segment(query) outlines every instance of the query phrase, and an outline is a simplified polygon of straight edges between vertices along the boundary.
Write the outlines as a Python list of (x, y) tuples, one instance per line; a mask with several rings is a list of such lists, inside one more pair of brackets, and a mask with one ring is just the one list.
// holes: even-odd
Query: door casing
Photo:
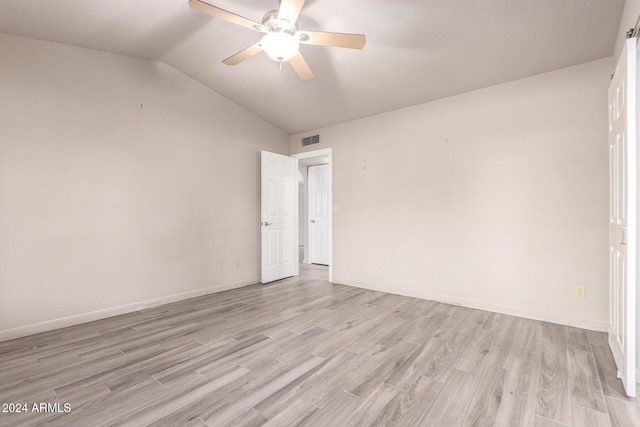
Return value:
[(329, 173), (328, 193), (329, 217), (329, 234), (328, 238), (329, 254), (329, 281), (332, 282), (333, 276), (333, 214), (335, 208), (333, 204), (333, 191), (332, 160), (332, 148), (322, 149), (293, 154), (292, 156), (298, 160), (307, 159), (317, 157), (328, 157)]

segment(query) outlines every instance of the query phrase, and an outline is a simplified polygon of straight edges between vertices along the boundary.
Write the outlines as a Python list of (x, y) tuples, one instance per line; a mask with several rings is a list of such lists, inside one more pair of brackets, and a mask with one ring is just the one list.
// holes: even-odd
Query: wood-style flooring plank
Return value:
[(589, 342), (593, 345), (608, 346), (608, 336), (606, 332), (603, 332), (593, 331), (588, 330), (586, 331)]
[(68, 367), (61, 367), (53, 369), (49, 372), (41, 372), (32, 376), (27, 373), (23, 380), (10, 383), (0, 384), (0, 402), (4, 402), (19, 401), (32, 395), (44, 389), (50, 389), (63, 387), (73, 383), (82, 384), (88, 383), (94, 381), (99, 381), (99, 377), (110, 372), (116, 372), (123, 367), (140, 362), (165, 352), (167, 351), (156, 346), (152, 346), (148, 348), (119, 358), (102, 363), (96, 363), (82, 362), (74, 365), (74, 369), (68, 369)]
[(590, 352), (571, 348), (567, 348), (568, 362), (568, 371), (571, 399), (576, 404), (602, 412), (607, 412), (603, 394), (593, 354)]
[(445, 382), (452, 371), (453, 371), (461, 356), (472, 341), (472, 338), (466, 335), (454, 334), (443, 345), (439, 347), (433, 356), (428, 362), (425, 369), (422, 374), (441, 382)]
[(418, 425), (423, 426), (430, 426), (437, 427), (458, 425), (462, 418), (464, 411), (475, 388), (477, 381), (477, 377), (466, 372), (454, 370), (449, 377)]
[(541, 354), (540, 351), (540, 331), (537, 322), (529, 320), (524, 320), (522, 323), (517, 335), (517, 340), (515, 343), (515, 356), (517, 359), (539, 363)]
[(606, 397), (606, 403), (609, 410), (609, 416), (612, 427), (617, 427), (640, 426), (640, 405), (634, 403), (621, 400), (610, 397)]
[(454, 312), (448, 316), (444, 323), (434, 332), (432, 336), (444, 339), (449, 339), (455, 334), (472, 336), (478, 331), (479, 331), (489, 316), (489, 312), (458, 307), (455, 307)]
[(639, 402), (638, 398), (632, 398), (626, 395), (621, 379), (617, 378), (617, 372), (614, 359), (608, 344), (604, 346), (594, 344), (592, 347), (600, 382), (604, 395), (618, 399), (637, 403)]
[[(375, 323), (371, 321), (367, 321), (349, 329), (340, 332), (333, 336), (333, 339), (314, 352), (314, 354), (323, 357), (328, 357), (336, 353), (341, 350), (346, 349), (355, 341), (372, 332), (373, 329), (379, 328), (379, 323)], [(367, 348), (359, 351), (355, 351), (355, 353), (366, 352)], [(377, 344), (372, 347), (376, 348)]]
[(199, 377), (197, 380), (201, 382), (196, 387), (192, 382), (190, 387), (177, 395), (161, 399), (157, 399), (157, 403), (134, 413), (117, 421), (115, 425), (131, 426), (131, 427), (147, 425), (155, 421), (159, 421), (163, 423), (166, 416), (186, 405), (218, 390), (224, 386), (251, 372), (245, 368), (240, 367), (212, 381), (201, 381)]
[(505, 426), (528, 426), (533, 420), (535, 414), (536, 400), (535, 392), (538, 373), (534, 362), (515, 359), (512, 368), (507, 376), (501, 402), (496, 419), (496, 425)]
[[(175, 410), (161, 419), (149, 425), (159, 427), (169, 425), (182, 425), (198, 417), (204, 420), (205, 415), (214, 411), (223, 409), (272, 380), (287, 372), (290, 368), (275, 360), (273, 360), (258, 368), (207, 395), (201, 395), (196, 399)], [(244, 411), (240, 410), (239, 414), (249, 409), (246, 407)], [(160, 406), (163, 402), (155, 402)], [(215, 378), (211, 378), (210, 381), (215, 381)]]
[(400, 392), (398, 389), (383, 382), (373, 393), (370, 398), (365, 401), (346, 421), (344, 426), (361, 426), (376, 425), (378, 420), (385, 418), (385, 410), (387, 406)]
[(416, 345), (409, 342), (400, 344), (389, 352), (385, 358), (381, 360), (379, 364), (366, 375), (353, 381), (345, 390), (361, 398), (365, 399), (386, 379), (393, 374), (393, 372), (416, 350)]
[[(31, 405), (26, 414), (10, 414), (9, 419), (12, 419), (11, 415), (14, 415), (13, 420), (5, 425), (15, 427), (29, 427), (42, 425), (47, 423), (48, 420), (51, 416), (47, 405), (59, 405), (59, 401), (54, 397), (41, 397)], [(0, 425), (3, 425), (2, 418), (0, 418)], [(34, 404), (36, 408), (42, 408), (40, 409), (34, 409)], [(61, 409), (62, 413), (65, 410)], [(59, 409), (53, 409), (56, 411)]]
[(306, 397), (321, 387), (326, 379), (330, 377), (338, 374), (348, 365), (354, 361), (355, 355), (352, 353), (344, 351), (337, 354), (328, 359), (318, 367), (318, 369), (311, 370), (297, 379), (269, 396), (254, 407), (269, 418), (273, 418), (300, 398)]
[(407, 299), (407, 304), (399, 311), (393, 314), (394, 316), (404, 320), (408, 320), (416, 316), (423, 314), (428, 305), (427, 301), (415, 298)]
[(538, 415), (537, 414), (534, 418), (532, 427), (567, 427), (567, 425), (558, 423), (552, 420), (547, 419)]
[[(196, 370), (206, 376), (211, 374), (205, 367), (222, 359), (240, 354), (244, 354), (251, 352), (251, 348), (255, 348), (260, 343), (268, 340), (268, 337), (261, 335), (257, 335), (243, 341), (237, 342), (232, 342), (229, 344), (212, 351), (199, 354), (177, 365), (170, 366), (154, 375), (157, 380), (164, 383), (188, 373)], [(228, 368), (224, 365), (223, 370)], [(217, 368), (215, 372), (220, 371)]]
[(406, 331), (405, 339), (418, 344), (424, 344), (436, 331), (448, 317), (448, 315), (438, 313), (434, 313), (430, 316), (422, 315), (415, 316), (409, 319), (405, 325)]
[(539, 324), (541, 343), (541, 352), (557, 352), (559, 353), (566, 352), (567, 346), (564, 329), (563, 326), (546, 322), (542, 322)]
[[(170, 395), (176, 392), (176, 389), (168, 390), (152, 378), (148, 378), (116, 393), (112, 393), (84, 403), (77, 407), (72, 407), (72, 411), (67, 414), (61, 414), (53, 416), (50, 421), (53, 425), (79, 426), (106, 425), (110, 422), (115, 422), (138, 410), (140, 406), (152, 405), (158, 397)], [(191, 386), (196, 378), (190, 378)]]
[[(0, 403), (17, 403), (21, 404), (20, 412), (0, 412), (0, 426), (20, 426), (18, 425), (29, 426), (38, 425), (38, 423), (42, 423), (43, 419), (48, 419), (51, 415), (35, 413), (32, 410), (33, 404), (46, 403), (56, 403), (58, 400), (55, 394), (52, 390), (44, 390), (31, 396), (31, 400), (27, 401), (6, 401), (0, 400)], [(26, 412), (24, 412), (24, 407), (21, 406), (26, 404)]]
[(498, 410), (502, 401), (507, 373), (505, 369), (489, 365), (487, 365), (483, 372), (480, 374), (479, 381), (470, 403), (466, 411), (461, 425), (465, 427), (472, 426), (494, 426)]
[(343, 425), (344, 421), (363, 403), (363, 400), (349, 393), (343, 391), (335, 395), (332, 400), (321, 409), (309, 418), (303, 425), (306, 427), (317, 427), (336, 426)]
[(378, 345), (382, 339), (398, 331), (402, 328), (406, 321), (398, 318), (390, 317), (384, 322), (378, 323), (368, 331), (359, 337), (356, 341), (349, 345), (346, 349), (356, 353), (360, 353)]
[(100, 399), (102, 397), (109, 395), (112, 391), (102, 382), (98, 382), (96, 383), (91, 383), (85, 386), (65, 389), (59, 389), (54, 391), (59, 400), (63, 402), (68, 403), (74, 408), (77, 408), (86, 403)]
[(398, 394), (386, 407), (384, 413), (384, 418), (379, 420), (386, 426), (412, 426), (417, 425), (440, 391), (442, 384), (430, 378), (423, 376), (419, 376), (409, 387), (406, 391)]
[[(196, 418), (184, 426), (185, 427), (210, 427), (199, 418)], [(256, 427), (258, 426), (257, 424)]]
[(266, 423), (265, 426), (271, 427), (290, 426), (299, 426), (303, 424), (318, 411), (319, 408), (311, 403), (303, 399), (299, 399)]
[(238, 398), (200, 416), (207, 424), (214, 425), (223, 425), (233, 419), (238, 414), (254, 406), (291, 382), (304, 375), (309, 371), (316, 368), (326, 360), (315, 356), (308, 360), (274, 378), (270, 381), (258, 387), (254, 390)]
[[(345, 388), (349, 384), (353, 381), (362, 377), (372, 370), (375, 366), (379, 366), (382, 360), (384, 360), (392, 349), (380, 346), (365, 353), (357, 354), (343, 350), (346, 362), (337, 364), (335, 370), (322, 373), (319, 372), (313, 388), (306, 393), (306, 398), (319, 407), (323, 407)], [(333, 363), (329, 359), (328, 364)]]
[(608, 415), (609, 414), (587, 408), (583, 406), (572, 403), (571, 408), (572, 418), (571, 423), (571, 427), (610, 427), (611, 425)]
[(428, 365), (436, 356), (440, 349), (446, 346), (446, 341), (438, 338), (430, 338), (427, 342), (415, 349), (405, 360), (386, 380), (388, 384), (393, 385), (403, 390), (407, 390), (410, 385), (414, 382), (416, 378), (421, 377)]
[(536, 414), (542, 417), (564, 424), (568, 424), (571, 416), (570, 411), (570, 401), (567, 359), (565, 352), (542, 352), (541, 359), (536, 396), (537, 405)]
[(475, 374), (479, 373), (491, 348), (492, 335), (489, 331), (482, 329), (474, 334), (471, 342), (464, 351), (457, 364), (456, 369)]
[(515, 345), (518, 341), (517, 340), (522, 323), (522, 319), (501, 315), (497, 315), (492, 320), (492, 325), (488, 329), (492, 336), (492, 341), (485, 362), (487, 364), (504, 368), (510, 369), (516, 356), (516, 350)]
[[(262, 426), (270, 420), (258, 411), (253, 408), (251, 408), (246, 411), (228, 423), (227, 422), (227, 426), (242, 427), (258, 427)], [(208, 426), (206, 423), (198, 418), (204, 426)]]
[(292, 339), (283, 342), (277, 346), (270, 346), (252, 357), (243, 359), (242, 365), (251, 368), (261, 365), (265, 359), (275, 359), (291, 364), (303, 359), (312, 354), (307, 346), (313, 346), (318, 338), (328, 332), (324, 328), (315, 327), (299, 335), (295, 335)]
[(564, 328), (566, 339), (567, 347), (571, 349), (576, 349), (584, 351), (590, 351), (590, 344), (587, 332), (586, 330), (565, 326)]

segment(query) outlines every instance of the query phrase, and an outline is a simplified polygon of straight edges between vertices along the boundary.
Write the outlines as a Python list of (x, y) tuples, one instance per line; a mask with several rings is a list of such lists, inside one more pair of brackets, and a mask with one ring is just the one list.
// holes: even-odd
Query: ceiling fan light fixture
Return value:
[(276, 32), (270, 32), (263, 36), (261, 40), (260, 45), (270, 58), (278, 62), (285, 62), (298, 52), (299, 46), (299, 41), (293, 36), (295, 35), (285, 32), (280, 31)]

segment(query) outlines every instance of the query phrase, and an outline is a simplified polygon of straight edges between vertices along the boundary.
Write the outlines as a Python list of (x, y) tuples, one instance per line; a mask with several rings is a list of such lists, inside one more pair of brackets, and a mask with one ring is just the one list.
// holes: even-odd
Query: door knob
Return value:
[(263, 221), (263, 225), (266, 226), (272, 225), (274, 223), (270, 223), (265, 221), (264, 223)]
[(317, 221), (313, 220), (310, 220), (311, 223), (315, 223)]

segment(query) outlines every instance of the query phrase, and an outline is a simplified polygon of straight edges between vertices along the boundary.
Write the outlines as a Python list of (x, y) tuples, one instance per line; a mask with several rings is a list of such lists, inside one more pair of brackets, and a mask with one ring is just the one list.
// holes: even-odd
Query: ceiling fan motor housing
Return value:
[(289, 33), (294, 34), (298, 29), (298, 28), (295, 22), (292, 23), (285, 19), (278, 19), (278, 10), (272, 10), (265, 14), (262, 20), (262, 24), (267, 27), (269, 31), (273, 32), (280, 31)]

